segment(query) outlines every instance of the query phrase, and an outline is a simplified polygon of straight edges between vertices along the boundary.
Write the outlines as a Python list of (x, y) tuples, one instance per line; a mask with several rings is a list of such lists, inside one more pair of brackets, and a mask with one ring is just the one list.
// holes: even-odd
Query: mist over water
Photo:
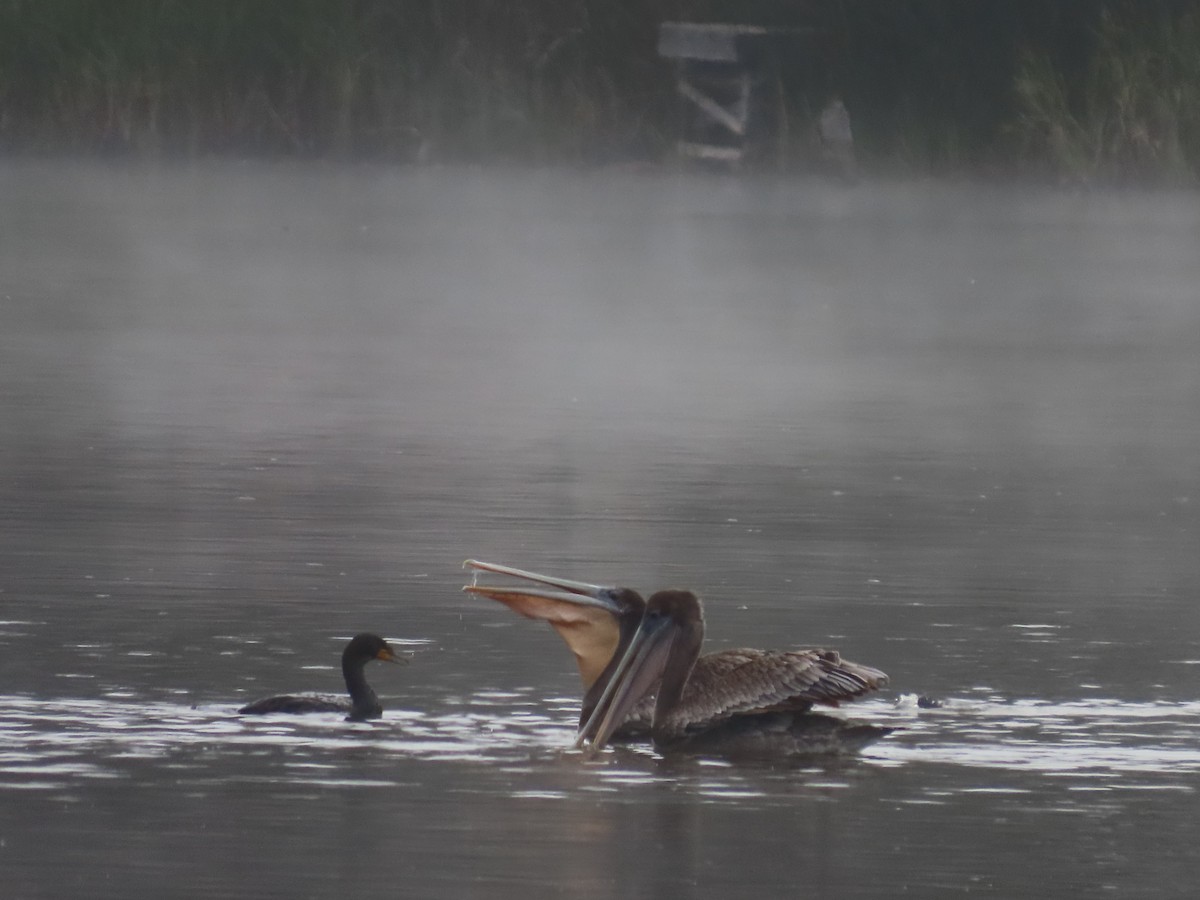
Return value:
[[(215, 165), (154, 169), (7, 162), (0, 170), (0, 548), (0, 867), (15, 896), (158, 896), (169, 879), (198, 896), (396, 894), (403, 896), (747, 896), (767, 890), (884, 897), (989, 890), (999, 896), (1187, 896), (1200, 749), (1197, 482), (1200, 472), (1200, 210), (1193, 195), (1059, 192), (927, 183), (860, 184), (697, 175)], [(770, 767), (662, 759), (647, 748), (621, 748), (590, 764), (569, 751), (580, 692), (570, 657), (546, 628), (459, 592), (466, 556), (639, 589), (691, 586), (705, 599), (709, 647), (824, 645), (890, 673), (894, 690), (847, 712), (901, 729), (850, 764)], [(371, 726), (323, 719), (240, 721), (233, 710), (264, 693), (338, 689), (341, 642), (366, 629), (414, 650), (410, 667), (367, 669), (388, 713)], [(941, 710), (916, 710), (912, 693), (948, 699)]]

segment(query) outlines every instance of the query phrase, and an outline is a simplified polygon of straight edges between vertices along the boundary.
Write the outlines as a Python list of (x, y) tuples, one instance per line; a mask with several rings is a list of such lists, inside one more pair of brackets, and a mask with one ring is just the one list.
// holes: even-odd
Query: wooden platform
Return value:
[(677, 63), (676, 90), (686, 102), (682, 136), (677, 145), (678, 152), (685, 157), (737, 165), (743, 160), (751, 124), (755, 86), (761, 77), (765, 59), (772, 50), (771, 37), (809, 35), (810, 29), (777, 30), (751, 25), (707, 23), (664, 22), (659, 26), (658, 54)]

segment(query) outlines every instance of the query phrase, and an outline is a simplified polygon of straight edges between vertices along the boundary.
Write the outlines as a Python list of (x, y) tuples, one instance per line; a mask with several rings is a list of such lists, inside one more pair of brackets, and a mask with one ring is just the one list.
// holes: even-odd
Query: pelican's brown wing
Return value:
[(885, 686), (888, 681), (887, 675), (876, 669), (841, 659), (836, 650), (773, 651), (737, 649), (701, 656), (685, 686), (681, 704), (672, 714), (685, 720), (688, 730), (703, 729), (729, 717), (780, 711), (804, 711), (814, 704), (837, 705)]

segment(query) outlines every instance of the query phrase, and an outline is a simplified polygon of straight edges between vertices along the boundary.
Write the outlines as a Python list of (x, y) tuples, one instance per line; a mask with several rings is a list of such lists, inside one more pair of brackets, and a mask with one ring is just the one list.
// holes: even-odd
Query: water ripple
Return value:
[[(489, 692), (449, 699), (442, 710), (391, 709), (380, 722), (350, 723), (330, 715), (238, 717), (232, 705), (189, 706), (167, 702), (132, 702), (120, 691), (102, 700), (0, 696), (0, 789), (56, 789), (83, 779), (126, 777), (132, 764), (147, 763), (193, 773), (195, 778), (229, 778), (229, 764), (288, 751), (281, 772), (249, 776), (322, 786), (372, 786), (380, 773), (341, 773), (347, 751), (367, 751), (384, 759), (493, 765), (497, 771), (553, 768), (559, 759), (600, 779), (589, 790), (623, 790), (665, 779), (685, 779), (703, 797), (731, 799), (761, 796), (762, 785), (744, 778), (742, 768), (719, 760), (676, 761), (660, 757), (648, 746), (622, 747), (590, 759), (573, 750), (574, 706), (560, 696), (539, 700), (529, 692)], [(856, 705), (855, 717), (897, 727), (895, 734), (864, 751), (860, 766), (879, 768), (949, 766), (1092, 779), (1074, 791), (1099, 791), (1141, 789), (1192, 791), (1190, 784), (1131, 778), (1200, 772), (1200, 702), (1127, 703), (1105, 698), (1073, 701), (951, 699), (933, 710), (875, 700)], [(808, 781), (810, 789), (844, 789), (848, 782), (815, 776)], [(961, 791), (1015, 789), (981, 783)], [(933, 794), (908, 802), (943, 802)], [(531, 788), (522, 796), (541, 797), (542, 788)], [(549, 785), (544, 796), (554, 797), (561, 789)]]

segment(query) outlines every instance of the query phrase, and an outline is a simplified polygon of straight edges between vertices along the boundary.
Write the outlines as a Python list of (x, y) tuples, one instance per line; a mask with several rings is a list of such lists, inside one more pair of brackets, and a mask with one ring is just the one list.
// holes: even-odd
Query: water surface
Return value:
[[(925, 184), (830, 185), (749, 178), (232, 165), (152, 170), (10, 162), (0, 169), (0, 548), (0, 874), (8, 897), (482, 896), (1191, 896), (1200, 759), (1200, 563), (1195, 486), (1200, 475), (1200, 208), (1189, 194), (1070, 194)], [(579, 691), (571, 662), (550, 631), (460, 592), (466, 556), (637, 588), (691, 586), (705, 598), (710, 647), (826, 645), (890, 673), (894, 689), (848, 712), (899, 729), (856, 761), (755, 765), (661, 758), (646, 747), (619, 748), (588, 761), (570, 749)], [(318, 716), (240, 720), (236, 707), (267, 692), (336, 689), (341, 642), (374, 629), (413, 652), (411, 666), (368, 669), (389, 712), (371, 725)], [(942, 709), (916, 709), (914, 694), (945, 698)]]

